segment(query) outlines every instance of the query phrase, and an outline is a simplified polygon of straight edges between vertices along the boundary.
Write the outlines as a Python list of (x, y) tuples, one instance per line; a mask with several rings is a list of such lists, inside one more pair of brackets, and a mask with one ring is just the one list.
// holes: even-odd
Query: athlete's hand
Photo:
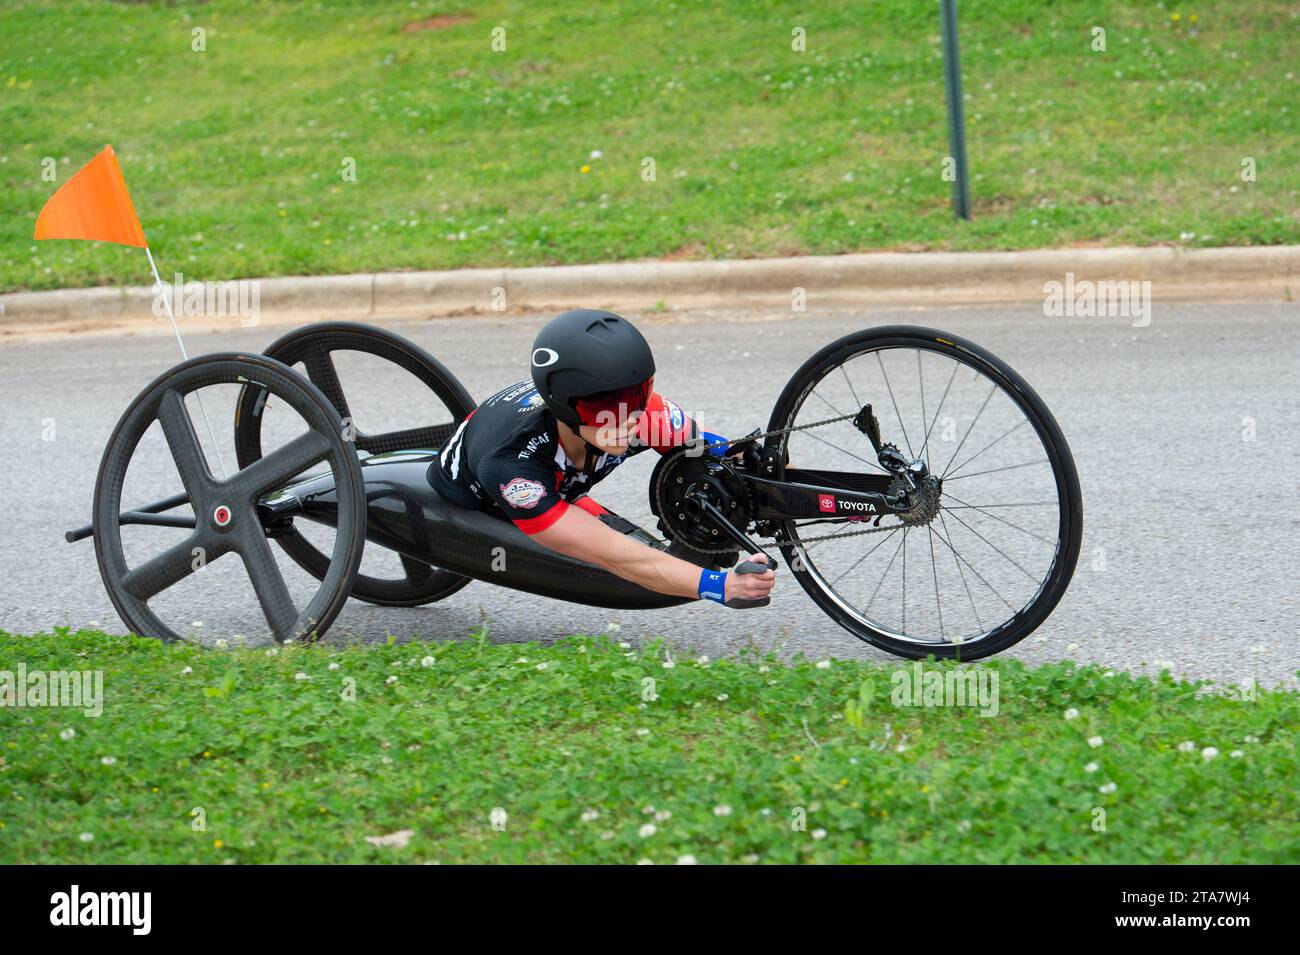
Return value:
[[(768, 598), (775, 581), (774, 571), (770, 568), (758, 573), (741, 573), (736, 570), (731, 571), (726, 575), (725, 596), (725, 603), (729, 604), (734, 599), (745, 601), (758, 601)], [(750, 555), (738, 565), (748, 562), (767, 567), (767, 559), (763, 554), (758, 553)]]

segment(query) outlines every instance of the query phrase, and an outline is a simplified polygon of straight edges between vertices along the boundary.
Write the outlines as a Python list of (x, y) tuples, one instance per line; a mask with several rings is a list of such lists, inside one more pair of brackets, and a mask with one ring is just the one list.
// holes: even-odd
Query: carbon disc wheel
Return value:
[(815, 519), (781, 522), (781, 550), (801, 586), (830, 617), (861, 639), (898, 656), (975, 659), (999, 652), (1027, 636), (1046, 619), (1066, 591), (1080, 552), (1083, 504), (1075, 466), (1062, 431), (1040, 398), (1016, 372), (986, 350), (957, 336), (927, 328), (888, 326), (851, 334), (825, 347), (794, 374), (774, 408), (768, 430), (797, 429), (776, 437), (776, 477), (790, 480), (800, 467), (885, 474), (866, 435), (842, 418), (871, 403), (884, 438), (909, 460), (924, 462), (927, 475), (908, 514), (883, 516), (878, 527), (846, 519)]
[[(410, 340), (384, 329), (352, 322), (327, 322), (306, 326), (280, 337), (264, 353), (290, 366), (302, 363), (309, 379), (327, 396), (349, 429), (353, 445), (358, 452), (374, 455), (410, 449), (435, 450), (450, 437), (461, 420), (476, 406), (470, 396), (446, 367)], [(397, 431), (371, 433), (361, 432), (341, 382), (333, 355), (337, 352), (361, 352), (392, 363), (417, 378), (434, 396), (436, 405), (432, 413), (441, 423)], [(400, 576), (386, 577), (358, 572), (352, 587), (352, 597), (380, 606), (417, 606), (443, 599), (466, 585), (470, 579), (400, 554)], [(261, 458), (265, 393), (250, 385), (240, 397), (236, 414), (235, 449), (241, 467)], [(318, 579), (329, 563), (325, 555), (295, 527), (275, 540), (299, 566)]]
[[(125, 411), (105, 448), (96, 483), (92, 522), (96, 555), (104, 585), (119, 615), (133, 632), (171, 642), (181, 636), (153, 610), (149, 601), (230, 552), (240, 555), (271, 635), (278, 641), (322, 636), (344, 606), (362, 557), (366, 516), (359, 462), (344, 436), (341, 418), (320, 390), (283, 364), (261, 355), (225, 353), (194, 358), (175, 367), (150, 384)], [(308, 430), (261, 459), (250, 462), (231, 476), (219, 480), (212, 475), (185, 403), (186, 396), (210, 385), (254, 385), (294, 409)], [(338, 503), (338, 520), (333, 550), (326, 556), (315, 594), (299, 610), (272, 555), (258, 509), (259, 499), (324, 461), (334, 477)], [(144, 434), (156, 421), (161, 428), (194, 515), (192, 522), (180, 517), (173, 526), (193, 528), (189, 535), (146, 560), (129, 567), (122, 537), (122, 494), (127, 471)]]

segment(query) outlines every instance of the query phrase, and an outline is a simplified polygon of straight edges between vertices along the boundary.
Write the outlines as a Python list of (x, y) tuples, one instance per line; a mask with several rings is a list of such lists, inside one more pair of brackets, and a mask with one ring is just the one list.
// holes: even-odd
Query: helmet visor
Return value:
[(633, 413), (644, 411), (653, 392), (653, 375), (644, 382), (624, 388), (592, 395), (577, 399), (574, 406), (583, 424), (595, 427), (617, 426), (626, 422)]

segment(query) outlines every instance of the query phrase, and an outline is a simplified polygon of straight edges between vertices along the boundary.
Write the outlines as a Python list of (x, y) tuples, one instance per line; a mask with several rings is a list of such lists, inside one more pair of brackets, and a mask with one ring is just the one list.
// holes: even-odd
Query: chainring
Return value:
[(711, 524), (707, 517), (694, 515), (687, 499), (697, 491), (703, 491), (708, 500), (737, 527), (745, 531), (752, 519), (752, 502), (746, 485), (728, 463), (711, 469), (709, 464), (716, 460), (703, 453), (688, 454), (691, 448), (679, 448), (662, 457), (651, 477), (651, 510), (658, 518), (658, 528), (663, 535), (683, 546), (702, 553), (721, 554), (737, 551), (737, 545)]

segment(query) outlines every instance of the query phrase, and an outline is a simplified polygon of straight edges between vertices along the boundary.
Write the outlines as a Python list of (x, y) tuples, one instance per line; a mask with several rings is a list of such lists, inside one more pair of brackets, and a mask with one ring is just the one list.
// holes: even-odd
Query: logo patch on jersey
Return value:
[(503, 499), (515, 507), (526, 509), (532, 508), (547, 493), (545, 487), (539, 482), (521, 477), (515, 477), (506, 484), (499, 485)]
[(517, 401), (516, 413), (523, 413), (531, 410), (544, 404), (544, 400), (538, 391), (534, 390), (526, 394)]
[(672, 430), (675, 432), (681, 428), (683, 423), (683, 413), (680, 407), (672, 401), (668, 399), (664, 399), (664, 404), (668, 407)]

